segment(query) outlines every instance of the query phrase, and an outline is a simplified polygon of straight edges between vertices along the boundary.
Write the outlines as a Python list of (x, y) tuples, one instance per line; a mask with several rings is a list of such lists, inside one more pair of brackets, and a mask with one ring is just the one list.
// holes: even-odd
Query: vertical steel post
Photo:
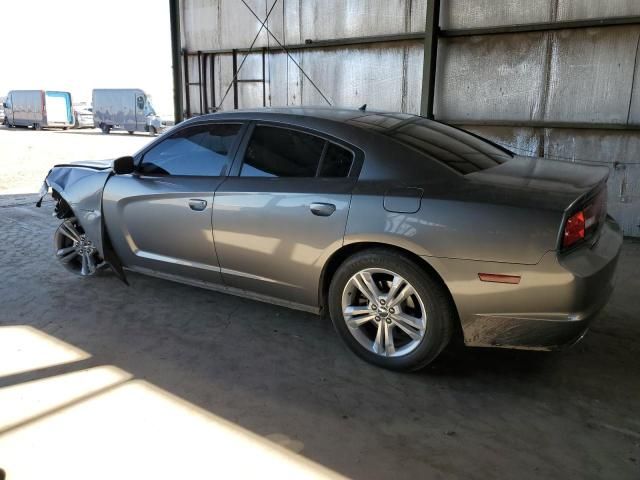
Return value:
[(266, 50), (264, 46), (262, 49), (262, 80), (263, 86), (262, 84), (263, 102), (263, 107), (266, 107), (266, 83), (265, 66), (265, 62)]
[(437, 60), (440, 8), (440, 0), (427, 0), (427, 5), (424, 46), (424, 55), (421, 102), (420, 115), (432, 119), (434, 118), (434, 102)]
[(234, 105), (234, 109), (238, 109), (238, 81), (237, 77), (238, 73), (237, 64), (237, 50), (233, 48), (232, 54), (233, 72), (233, 83)]
[(172, 51), (173, 94), (174, 110), (175, 123), (178, 123), (183, 120), (183, 89), (180, 56), (181, 47), (180, 44), (180, 29), (179, 0), (169, 0), (170, 14), (171, 45)]
[(184, 77), (185, 93), (186, 113), (186, 117), (189, 118), (191, 117), (190, 96), (189, 68), (188, 55), (186, 49), (183, 49), (182, 52), (184, 64)]
[(215, 111), (217, 106), (216, 101), (215, 75), (215, 54), (211, 53), (213, 54), (210, 54), (210, 70), (211, 78), (210, 82), (211, 82), (212, 107), (213, 111)]
[(202, 52), (198, 50), (197, 54), (198, 72), (198, 85), (199, 89), (200, 109), (200, 114), (204, 113), (203, 90), (203, 83), (202, 56)]
[(208, 94), (207, 75), (206, 77), (207, 69), (207, 60), (209, 57), (209, 55), (205, 54), (203, 56), (203, 68), (202, 77), (203, 81), (201, 86), (203, 90), (203, 105), (204, 103), (203, 114), (208, 113)]

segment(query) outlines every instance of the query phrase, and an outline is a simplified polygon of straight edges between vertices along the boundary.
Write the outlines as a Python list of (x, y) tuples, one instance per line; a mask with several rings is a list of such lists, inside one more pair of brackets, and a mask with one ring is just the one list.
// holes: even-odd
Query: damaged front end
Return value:
[(52, 198), (56, 201), (55, 210), (55, 216), (62, 220), (74, 218), (82, 229), (83, 235), (96, 251), (99, 257), (114, 270), (118, 277), (126, 283), (126, 279), (120, 261), (111, 246), (102, 214), (102, 194), (107, 181), (113, 173), (112, 161), (88, 161), (57, 165), (50, 170), (40, 191), (40, 198), (35, 206), (40, 207), (43, 199), (50, 191)]

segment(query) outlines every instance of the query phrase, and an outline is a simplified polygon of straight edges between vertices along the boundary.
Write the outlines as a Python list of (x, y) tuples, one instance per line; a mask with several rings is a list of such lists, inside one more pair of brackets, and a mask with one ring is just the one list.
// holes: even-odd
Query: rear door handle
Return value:
[(336, 208), (335, 204), (325, 203), (310, 203), (310, 209), (313, 214), (319, 216), (330, 216), (335, 212)]
[(207, 200), (197, 199), (190, 199), (189, 202), (189, 206), (192, 210), (197, 211), (202, 211), (206, 208), (207, 204)]

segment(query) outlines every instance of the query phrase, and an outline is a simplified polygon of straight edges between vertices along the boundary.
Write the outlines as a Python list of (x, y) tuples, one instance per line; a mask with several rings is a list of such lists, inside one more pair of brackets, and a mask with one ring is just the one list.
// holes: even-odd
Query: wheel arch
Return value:
[(69, 218), (76, 215), (74, 214), (71, 204), (66, 197), (64, 193), (56, 188), (52, 187), (52, 198), (56, 200), (55, 213), (56, 217), (60, 219), (64, 219)]
[(411, 260), (441, 285), (448, 297), (456, 317), (456, 328), (461, 334), (461, 325), (456, 304), (449, 288), (442, 277), (432, 265), (422, 257), (406, 249), (396, 245), (378, 242), (355, 242), (343, 246), (334, 252), (328, 259), (325, 264), (321, 273), (319, 287), (319, 299), (320, 307), (322, 312), (326, 311), (325, 307), (328, 301), (328, 293), (331, 280), (340, 266), (346, 259), (355, 254), (363, 251), (375, 249), (383, 249), (390, 250), (403, 255)]

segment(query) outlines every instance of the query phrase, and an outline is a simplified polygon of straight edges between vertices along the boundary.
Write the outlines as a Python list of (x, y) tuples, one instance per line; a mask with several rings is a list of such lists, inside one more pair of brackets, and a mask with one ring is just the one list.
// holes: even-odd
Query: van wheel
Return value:
[(134, 131), (128, 131), (129, 136), (130, 135), (133, 135), (134, 133)]
[(109, 126), (105, 124), (101, 124), (100, 127), (103, 133), (105, 134), (109, 134), (111, 129), (110, 128)]
[(331, 318), (337, 332), (352, 351), (365, 360), (376, 365), (393, 370), (416, 370), (424, 367), (435, 359), (450, 341), (456, 316), (445, 288), (427, 272), (408, 257), (390, 249), (372, 249), (355, 254), (344, 261), (333, 277), (329, 289), (328, 304)]
[(33, 126), (34, 130), (37, 130), (38, 131), (42, 130), (42, 127), (40, 123), (34, 123)]
[(152, 126), (150, 126), (149, 129), (149, 131), (152, 136), (156, 136), (157, 135), (157, 131), (156, 127)]

